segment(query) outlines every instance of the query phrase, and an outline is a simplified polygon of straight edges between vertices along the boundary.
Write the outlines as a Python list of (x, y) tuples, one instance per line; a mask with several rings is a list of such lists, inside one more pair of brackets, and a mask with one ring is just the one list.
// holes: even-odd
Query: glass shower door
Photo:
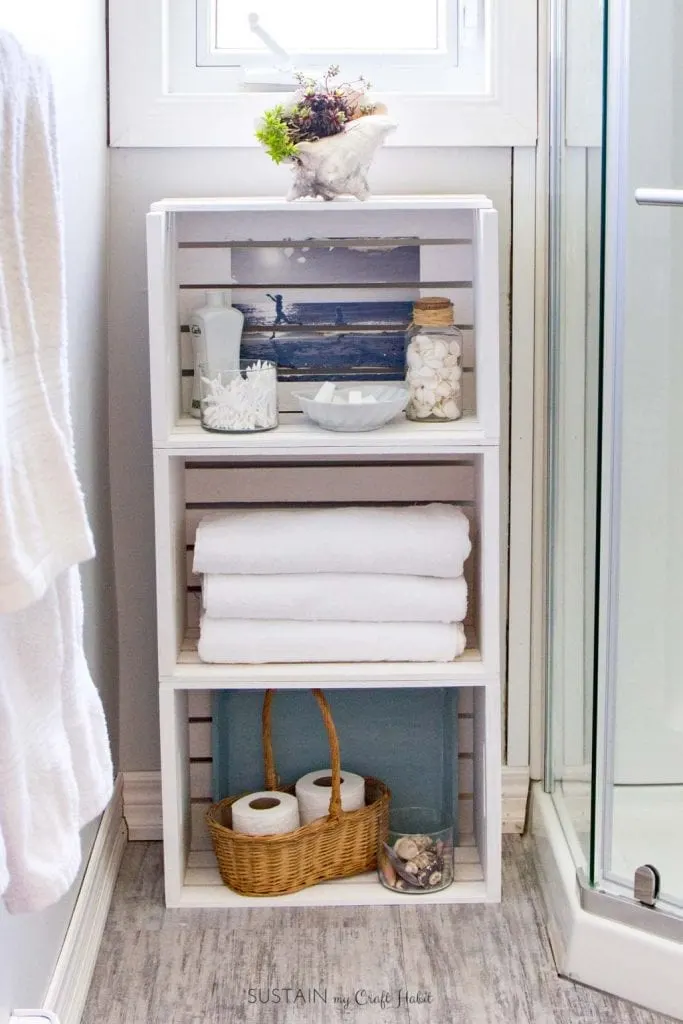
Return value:
[(597, 683), (597, 752), (594, 784), (595, 816), (591, 865), (593, 882), (605, 890), (632, 893), (635, 870), (644, 863), (657, 867), (664, 901), (683, 906), (683, 550), (683, 59), (683, 3), (677, 0), (610, 0), (608, 12), (609, 64), (607, 114), (602, 442)]
[(604, 6), (597, 0), (553, 0), (550, 6), (551, 53), (549, 223), (549, 341), (548, 576), (547, 669), (548, 673), (546, 789), (550, 792), (577, 865), (586, 870), (590, 847), (596, 570), (596, 531), (598, 492), (598, 447), (603, 201), (603, 56)]

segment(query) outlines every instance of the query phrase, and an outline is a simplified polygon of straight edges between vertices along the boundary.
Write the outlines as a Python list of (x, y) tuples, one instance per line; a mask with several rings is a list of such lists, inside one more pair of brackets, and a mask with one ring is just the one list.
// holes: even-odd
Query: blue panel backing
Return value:
[[(358, 774), (378, 777), (391, 788), (393, 806), (427, 806), (440, 809), (457, 823), (457, 689), (428, 688), (389, 690), (337, 690), (326, 692), (339, 738), (343, 768)], [(214, 799), (262, 788), (264, 779), (260, 732), (263, 691), (227, 691), (214, 693), (213, 722)], [(317, 704), (309, 691), (278, 691), (273, 702), (273, 742), (277, 769), (283, 786), (291, 784), (305, 773), (329, 766), (328, 744)]]

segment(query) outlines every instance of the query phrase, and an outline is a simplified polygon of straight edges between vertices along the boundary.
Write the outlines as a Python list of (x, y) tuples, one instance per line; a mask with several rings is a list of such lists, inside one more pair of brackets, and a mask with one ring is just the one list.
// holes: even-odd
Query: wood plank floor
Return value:
[(501, 906), (311, 909), (168, 911), (163, 906), (161, 845), (157, 843), (130, 843), (125, 855), (82, 1024), (331, 1024), (336, 1021), (364, 1024), (594, 1024), (655, 1024), (667, 1019), (557, 977), (545, 933), (542, 907), (528, 839), (511, 835), (504, 838), (504, 899)]

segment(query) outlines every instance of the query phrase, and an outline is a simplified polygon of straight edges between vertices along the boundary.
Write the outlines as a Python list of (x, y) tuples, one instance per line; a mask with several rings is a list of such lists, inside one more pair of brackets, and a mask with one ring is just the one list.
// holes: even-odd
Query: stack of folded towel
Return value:
[(199, 655), (204, 662), (226, 663), (397, 661), (451, 661), (465, 650), (464, 620), (467, 608), (467, 589), (462, 570), (471, 549), (468, 520), (460, 509), (444, 504), (404, 507), (355, 507), (311, 509), (246, 510), (212, 513), (200, 521), (195, 540), (194, 571), (203, 575)]

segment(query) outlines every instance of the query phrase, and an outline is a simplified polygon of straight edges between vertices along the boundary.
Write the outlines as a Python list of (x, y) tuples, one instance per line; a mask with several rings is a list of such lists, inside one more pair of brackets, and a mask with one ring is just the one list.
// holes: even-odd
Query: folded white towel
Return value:
[(74, 465), (72, 429), (70, 418), (64, 264), (62, 246), (62, 220), (57, 169), (57, 152), (50, 83), (43, 65), (26, 56), (10, 34), (0, 33), (0, 320), (0, 612), (16, 611), (39, 599), (63, 569), (94, 556), (93, 542)]
[(194, 569), (195, 573), (245, 574), (312, 573), (372, 573), (459, 578), (463, 573), (463, 564), (471, 549), (468, 520), (460, 509), (446, 504), (431, 504), (424, 506), (394, 507), (350, 507), (313, 509), (309, 508), (230, 511), (210, 514), (199, 523), (195, 539)]
[(461, 624), (425, 623), (309, 622), (287, 620), (267, 621), (238, 619), (226, 620), (212, 619), (204, 616), (201, 622), (199, 656), (204, 662), (245, 664), (334, 662), (411, 662), (415, 661), (448, 662), (461, 655), (465, 648), (465, 634)]
[(312, 573), (308, 574), (252, 575), (204, 575), (202, 579), (203, 609), (208, 618), (275, 619), (392, 622), (460, 622), (465, 619), (467, 608), (467, 585), (464, 577), (443, 579), (434, 577), (352, 574)]

